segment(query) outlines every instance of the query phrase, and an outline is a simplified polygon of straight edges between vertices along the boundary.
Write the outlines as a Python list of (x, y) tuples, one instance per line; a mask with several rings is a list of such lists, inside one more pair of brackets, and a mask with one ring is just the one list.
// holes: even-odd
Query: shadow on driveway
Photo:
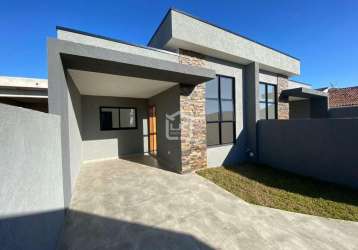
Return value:
[(187, 234), (162, 229), (140, 224), (132, 223), (116, 219), (108, 218), (92, 214), (71, 210), (66, 212), (65, 226), (63, 224), (64, 214), (63, 210), (48, 212), (0, 219), (0, 245), (2, 250), (17, 250), (24, 249), (28, 250), (51, 249), (60, 249), (64, 250), (71, 249), (84, 249), (88, 250), (95, 249), (213, 249), (213, 248), (192, 236)]

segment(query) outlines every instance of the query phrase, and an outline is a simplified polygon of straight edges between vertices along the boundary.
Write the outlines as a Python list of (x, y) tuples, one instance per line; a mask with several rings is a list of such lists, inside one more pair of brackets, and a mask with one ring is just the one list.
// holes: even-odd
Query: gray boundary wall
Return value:
[(358, 189), (358, 119), (312, 119), (310, 120), (262, 120), (258, 122), (258, 133), (259, 159), (260, 163), (270, 165), (270, 166), (303, 175), (317, 178), (323, 180), (349, 186)]
[(55, 249), (59, 237), (61, 232), (64, 218), (64, 205), (61, 152), (60, 116), (58, 116), (22, 108), (0, 104), (0, 186), (0, 249)]
[(353, 107), (348, 107), (330, 108), (328, 111), (328, 117), (331, 118), (358, 118), (358, 106), (351, 106)]

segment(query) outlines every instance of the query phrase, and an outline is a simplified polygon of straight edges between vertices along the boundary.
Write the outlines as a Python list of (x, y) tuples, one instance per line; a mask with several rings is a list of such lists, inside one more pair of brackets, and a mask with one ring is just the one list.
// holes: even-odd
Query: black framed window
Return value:
[(130, 107), (100, 107), (100, 129), (103, 130), (110, 130), (131, 129), (137, 129), (137, 112), (136, 108)]
[(259, 116), (260, 119), (277, 119), (277, 86), (275, 85), (262, 82), (260, 82), (259, 87), (259, 107), (260, 111)]
[(225, 76), (217, 75), (216, 78), (206, 83), (206, 111), (207, 133), (207, 145), (210, 146), (234, 143), (235, 141), (235, 100), (234, 96), (235, 90), (234, 78), (229, 77)]

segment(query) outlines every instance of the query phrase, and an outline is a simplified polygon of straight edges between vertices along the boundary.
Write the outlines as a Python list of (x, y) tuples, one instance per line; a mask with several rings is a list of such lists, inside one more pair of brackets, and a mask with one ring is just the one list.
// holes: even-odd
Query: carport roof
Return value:
[(324, 92), (312, 89), (301, 87), (299, 88), (287, 89), (282, 91), (280, 96), (283, 98), (287, 98), (292, 97), (303, 99), (320, 98), (327, 98), (327, 94)]
[[(176, 82), (184, 84), (191, 84), (193, 85), (205, 82), (211, 79), (215, 78), (215, 71), (209, 69), (188, 65), (178, 63), (132, 53), (128, 53), (121, 51), (117, 51), (105, 48), (56, 39), (50, 38), (48, 44), (49, 49), (54, 50), (60, 54), (64, 68), (119, 75), (164, 81)], [(158, 51), (157, 53), (162, 53)]]

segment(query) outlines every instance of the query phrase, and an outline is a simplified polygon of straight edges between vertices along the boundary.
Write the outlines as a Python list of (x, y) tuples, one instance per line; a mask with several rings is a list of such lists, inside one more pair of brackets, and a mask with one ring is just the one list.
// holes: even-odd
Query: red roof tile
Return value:
[(357, 87), (339, 88), (332, 88), (328, 90), (329, 98), (329, 107), (332, 108), (337, 107), (358, 106), (358, 85)]

